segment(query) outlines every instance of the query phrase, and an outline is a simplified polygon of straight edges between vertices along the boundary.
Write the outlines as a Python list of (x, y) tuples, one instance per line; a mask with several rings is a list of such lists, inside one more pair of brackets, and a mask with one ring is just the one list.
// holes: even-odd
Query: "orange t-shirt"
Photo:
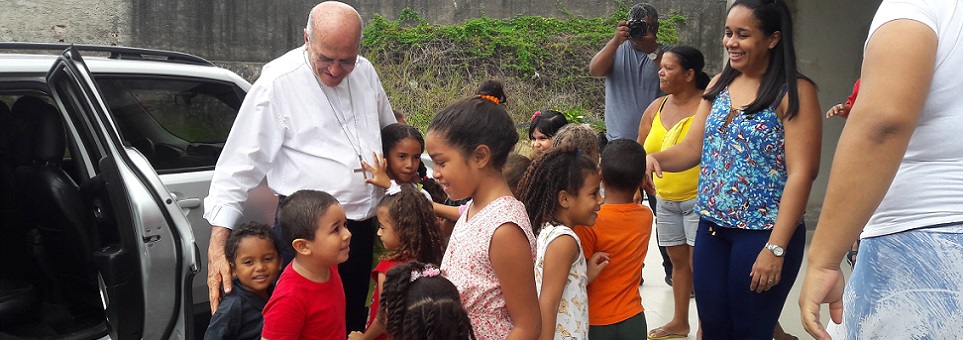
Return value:
[(643, 311), (639, 289), (642, 267), (647, 250), (652, 229), (653, 217), (651, 210), (636, 203), (626, 204), (604, 204), (599, 211), (595, 226), (591, 227), (579, 226), (574, 228), (575, 233), (579, 236), (586, 260), (597, 251), (607, 252), (610, 256), (610, 263), (588, 287), (589, 315), (590, 325), (595, 326), (609, 325), (621, 322)]

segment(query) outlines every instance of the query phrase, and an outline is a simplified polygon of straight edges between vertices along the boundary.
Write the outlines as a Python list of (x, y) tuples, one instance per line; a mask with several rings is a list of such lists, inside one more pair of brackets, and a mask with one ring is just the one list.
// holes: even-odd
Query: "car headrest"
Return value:
[(26, 164), (32, 162), (34, 157), (35, 143), (33, 135), (36, 130), (35, 124), (37, 121), (34, 116), (36, 112), (47, 104), (44, 100), (39, 97), (27, 95), (21, 97), (15, 101), (11, 108), (11, 113), (13, 122), (11, 130), (11, 139), (13, 146), (11, 151), (15, 164)]
[(33, 116), (35, 130), (32, 135), (34, 139), (34, 159), (37, 161), (51, 163), (60, 163), (64, 157), (65, 151), (65, 132), (62, 119), (58, 111), (51, 105), (45, 103), (44, 106), (39, 107)]
[(6, 155), (16, 148), (14, 144), (16, 140), (15, 137), (16, 129), (14, 125), (14, 121), (10, 110), (5, 102), (0, 101), (0, 153)]
[(16, 100), (11, 108), (11, 111), (15, 119), (26, 119), (42, 106), (49, 105), (44, 100), (38, 97), (29, 95), (25, 95)]

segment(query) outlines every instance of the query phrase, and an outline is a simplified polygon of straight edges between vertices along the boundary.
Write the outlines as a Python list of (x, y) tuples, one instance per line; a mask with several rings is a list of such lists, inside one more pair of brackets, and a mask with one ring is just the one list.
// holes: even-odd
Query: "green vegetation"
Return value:
[[(394, 108), (406, 115), (408, 123), (424, 131), (434, 114), (457, 99), (473, 94), (477, 84), (484, 80), (494, 78), (503, 82), (508, 97), (507, 108), (517, 123), (527, 122), (533, 111), (549, 108), (564, 112), (569, 119), (590, 123), (599, 128), (604, 104), (604, 81), (588, 75), (588, 65), (592, 57), (613, 35), (617, 22), (627, 17), (628, 7), (622, 2), (619, 9), (608, 18), (580, 18), (570, 14), (568, 19), (521, 16), (510, 19), (476, 18), (456, 25), (432, 25), (409, 8), (404, 9), (397, 20), (388, 20), (377, 14), (364, 31), (363, 54), (375, 65)], [(664, 44), (678, 43), (677, 26), (687, 20), (679, 14), (671, 14), (661, 22), (657, 41)]]

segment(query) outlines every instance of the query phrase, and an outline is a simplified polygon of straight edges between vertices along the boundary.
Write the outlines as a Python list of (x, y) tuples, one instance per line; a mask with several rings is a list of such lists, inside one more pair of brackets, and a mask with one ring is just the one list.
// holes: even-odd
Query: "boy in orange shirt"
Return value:
[(645, 339), (647, 328), (638, 287), (641, 277), (641, 269), (647, 251), (652, 228), (653, 216), (651, 210), (635, 202), (633, 198), (644, 178), (645, 152), (637, 142), (625, 138), (608, 142), (601, 156), (602, 183), (605, 189), (605, 201), (600, 210), (594, 227), (579, 226), (573, 229), (579, 237), (585, 257), (589, 257), (597, 251), (607, 252), (610, 257), (609, 265), (587, 288), (588, 292), (590, 328), (588, 337), (594, 340), (617, 339)]

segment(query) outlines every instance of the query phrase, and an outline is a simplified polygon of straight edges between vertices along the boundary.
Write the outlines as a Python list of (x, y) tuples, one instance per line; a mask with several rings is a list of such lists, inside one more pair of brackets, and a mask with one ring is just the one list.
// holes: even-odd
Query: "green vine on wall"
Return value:
[[(536, 72), (538, 63), (555, 56), (549, 53), (560, 44), (598, 48), (599, 44), (611, 38), (617, 22), (627, 17), (627, 9), (621, 5), (619, 11), (607, 18), (577, 18), (561, 19), (532, 16), (519, 16), (512, 19), (474, 18), (457, 25), (432, 25), (410, 8), (403, 9), (398, 20), (388, 20), (377, 13), (364, 31), (363, 46), (376, 53), (392, 48), (407, 45), (415, 48), (429, 44), (452, 44), (456, 46), (450, 53), (459, 56), (458, 60), (469, 61), (478, 58), (490, 58), (498, 54), (511, 53), (516, 57), (508, 60), (507, 66), (524, 73)], [(662, 44), (678, 44), (677, 25), (685, 22), (685, 17), (675, 14), (662, 21), (657, 39)]]
[[(533, 111), (550, 108), (563, 112), (575, 119), (599, 124), (604, 103), (603, 81), (589, 75), (587, 68), (590, 59), (613, 35), (618, 21), (625, 20), (629, 11), (625, 3), (620, 3), (616, 12), (607, 17), (583, 18), (566, 11), (568, 18), (549, 18), (534, 16), (518, 16), (510, 19), (474, 18), (455, 25), (436, 25), (428, 22), (412, 9), (404, 8), (396, 20), (389, 20), (377, 14), (366, 26), (362, 43), (364, 55), (373, 62), (377, 69), (394, 108), (406, 114), (409, 122), (423, 130), (435, 112), (457, 99), (472, 93), (476, 84), (485, 79), (494, 78), (502, 80), (509, 96), (509, 110), (516, 122), (525, 122)], [(663, 44), (679, 43), (678, 27), (686, 22), (686, 17), (673, 13), (661, 21), (657, 41)]]

